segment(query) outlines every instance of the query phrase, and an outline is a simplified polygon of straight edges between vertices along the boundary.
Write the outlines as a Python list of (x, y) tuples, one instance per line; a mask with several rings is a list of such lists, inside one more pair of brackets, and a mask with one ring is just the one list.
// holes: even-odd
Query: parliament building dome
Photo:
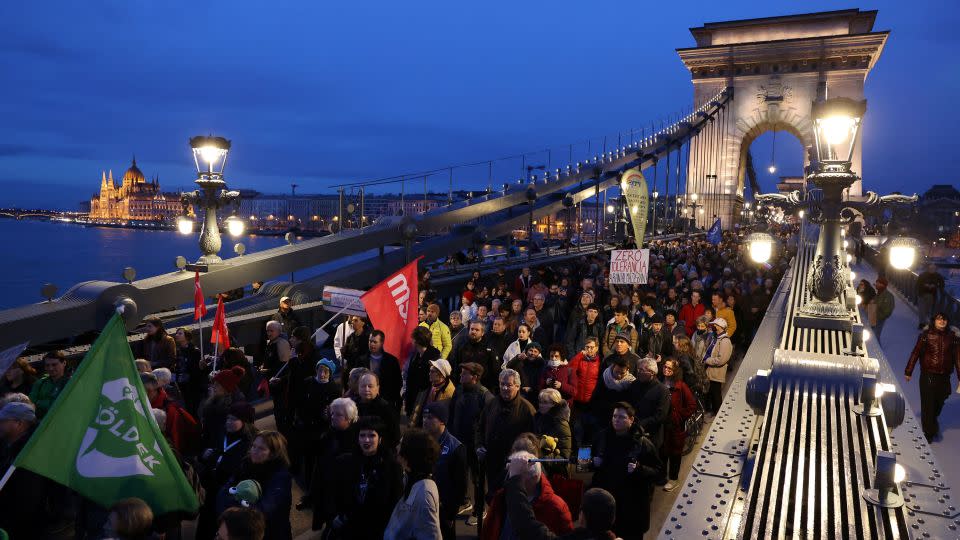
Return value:
[(135, 158), (134, 156), (131, 167), (127, 169), (122, 179), (122, 184), (126, 185), (145, 182), (145, 177), (141, 170), (137, 167)]

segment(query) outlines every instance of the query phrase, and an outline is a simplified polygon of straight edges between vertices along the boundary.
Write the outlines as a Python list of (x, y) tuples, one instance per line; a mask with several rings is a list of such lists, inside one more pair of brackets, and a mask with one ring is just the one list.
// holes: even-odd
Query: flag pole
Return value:
[(4, 474), (2, 478), (0, 478), (0, 492), (3, 488), (8, 481), (14, 471), (16, 470), (16, 466), (10, 465), (7, 470)]
[(327, 326), (331, 322), (346, 311), (348, 309), (358, 302), (359, 297), (354, 297), (347, 305), (342, 308), (332, 317), (331, 317), (318, 328), (318, 330), (321, 330)]

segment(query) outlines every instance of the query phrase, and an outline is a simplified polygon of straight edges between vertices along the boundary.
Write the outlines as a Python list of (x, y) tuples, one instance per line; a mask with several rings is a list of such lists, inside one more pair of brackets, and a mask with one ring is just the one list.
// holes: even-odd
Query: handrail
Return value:
[[(878, 276), (885, 277), (888, 281), (888, 285), (893, 287), (915, 306), (919, 304), (917, 285), (918, 274), (910, 269), (901, 270), (891, 267), (883, 256), (882, 251), (866, 244), (864, 251), (864, 257), (877, 272)], [(949, 317), (953, 324), (957, 324), (960, 319), (960, 300), (945, 290), (942, 294), (936, 294), (933, 305), (933, 311), (944, 311)]]

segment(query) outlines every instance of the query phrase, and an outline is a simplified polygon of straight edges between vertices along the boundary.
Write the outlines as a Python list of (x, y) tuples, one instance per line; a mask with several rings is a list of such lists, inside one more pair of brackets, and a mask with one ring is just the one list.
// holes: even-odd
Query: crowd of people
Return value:
[[(16, 537), (181, 538), (182, 521), (195, 519), (196, 538), (292, 538), (291, 513), (310, 512), (313, 528), (330, 538), (455, 538), (458, 519), (478, 527), (481, 538), (549, 538), (573, 533), (640, 538), (649, 530), (649, 506), (659, 492), (677, 488), (689, 417), (703, 407), (708, 416), (719, 409), (728, 370), (746, 349), (786, 269), (789, 251), (763, 267), (745, 259), (736, 236), (729, 234), (717, 245), (695, 238), (653, 244), (646, 284), (610, 285), (606, 253), (510, 272), (503, 268), (467, 279), (456, 302), (440, 301), (427, 270), (420, 277), (420, 324), (409, 337), (413, 353), (402, 361), (383, 349), (386, 336), (363, 316), (350, 316), (334, 330), (330, 357), (285, 296), (265, 328), (262, 349), (254, 362), (236, 347), (202, 358), (189, 327), (169, 332), (158, 318), (146, 319), (146, 338), (134, 348), (138, 369), (156, 419), (202, 502), (197, 515), (152, 516), (140, 500), (126, 500), (104, 509), (28, 471), (17, 470), (10, 481), (21, 487), (0, 491), (0, 508), (18, 510), (0, 515), (0, 526)], [(26, 361), (18, 361), (0, 380), (0, 466), (5, 470), (70, 378), (66, 360), (60, 352), (44, 358), (42, 379)], [(276, 430), (258, 430), (254, 401), (270, 397)], [(294, 502), (294, 483), (304, 495)]]

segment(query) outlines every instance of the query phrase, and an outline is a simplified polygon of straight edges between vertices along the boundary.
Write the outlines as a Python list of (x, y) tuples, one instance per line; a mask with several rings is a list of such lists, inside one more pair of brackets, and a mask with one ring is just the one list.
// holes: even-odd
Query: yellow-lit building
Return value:
[(178, 193), (161, 193), (157, 177), (148, 182), (142, 172), (137, 166), (134, 158), (131, 166), (123, 175), (120, 186), (116, 185), (111, 171), (102, 173), (100, 191), (91, 198), (89, 218), (97, 220), (123, 221), (130, 220), (161, 221), (172, 222), (183, 209)]

